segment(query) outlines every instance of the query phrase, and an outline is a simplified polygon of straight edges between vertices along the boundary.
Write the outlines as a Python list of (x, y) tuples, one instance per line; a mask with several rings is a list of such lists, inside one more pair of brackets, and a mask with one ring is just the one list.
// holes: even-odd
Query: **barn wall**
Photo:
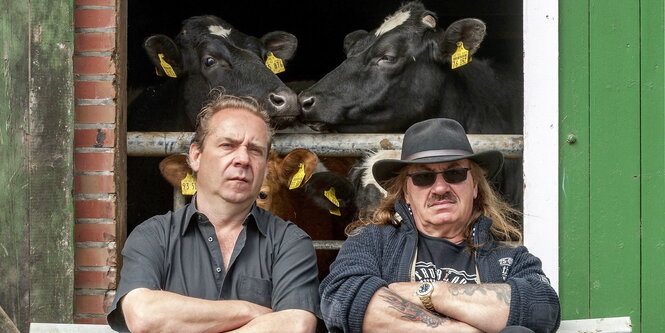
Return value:
[(665, 249), (662, 237), (665, 233), (665, 166), (664, 75), (663, 0), (643, 0), (638, 2), (561, 0), (560, 5), (560, 49), (561, 59), (560, 96), (561, 112), (560, 189), (561, 295), (564, 319), (631, 315), (634, 332), (656, 332), (665, 327), (665, 319), (660, 312), (665, 306), (665, 295), (656, 281), (665, 271)]
[(74, 155), (75, 233), (76, 250), (74, 291), (75, 295), (74, 323), (106, 323), (105, 314), (112, 301), (116, 289), (119, 240), (124, 239), (124, 201), (125, 131), (119, 124), (124, 124), (123, 102), (125, 89), (124, 78), (125, 67), (122, 54), (125, 43), (126, 27), (121, 7), (127, 1), (105, 0), (75, 0), (75, 24), (76, 40), (74, 58), (75, 88), (75, 151)]
[(29, 1), (5, 1), (0, 12), (0, 52), (2, 56), (0, 79), (0, 182), (0, 273), (2, 284), (0, 291), (0, 305), (20, 331), (27, 332), (29, 322), (68, 322), (72, 320), (73, 306), (73, 199), (72, 195), (73, 127), (73, 78), (72, 74), (73, 30), (73, 7), (70, 1), (53, 2), (44, 0)]

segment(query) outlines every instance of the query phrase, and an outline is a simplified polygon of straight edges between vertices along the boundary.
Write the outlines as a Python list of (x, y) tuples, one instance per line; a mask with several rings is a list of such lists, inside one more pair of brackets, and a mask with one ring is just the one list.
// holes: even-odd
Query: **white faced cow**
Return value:
[[(359, 30), (348, 34), (343, 42), (347, 58), (340, 65), (311, 87), (299, 94), (302, 121), (319, 130), (325, 129), (341, 132), (403, 132), (415, 122), (436, 117), (452, 118), (460, 122), (468, 133), (497, 134), (522, 134), (522, 96), (520, 80), (512, 80), (500, 75), (485, 61), (473, 57), (486, 34), (486, 26), (480, 19), (468, 18), (454, 22), (445, 30), (438, 25), (436, 13), (427, 10), (420, 2), (409, 2), (384, 20), (383, 24), (370, 32)], [(498, 182), (500, 189), (513, 204), (520, 206), (522, 199), (521, 163), (517, 160), (508, 160)]]

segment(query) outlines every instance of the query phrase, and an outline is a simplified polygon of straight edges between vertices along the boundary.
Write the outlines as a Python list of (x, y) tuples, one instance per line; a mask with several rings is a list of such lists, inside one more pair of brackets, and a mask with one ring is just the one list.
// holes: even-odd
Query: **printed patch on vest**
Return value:
[(510, 267), (513, 263), (513, 259), (509, 257), (505, 257), (507, 258), (503, 258), (499, 259), (499, 265), (501, 266), (502, 272), (502, 277), (504, 281), (508, 278), (507, 277)]

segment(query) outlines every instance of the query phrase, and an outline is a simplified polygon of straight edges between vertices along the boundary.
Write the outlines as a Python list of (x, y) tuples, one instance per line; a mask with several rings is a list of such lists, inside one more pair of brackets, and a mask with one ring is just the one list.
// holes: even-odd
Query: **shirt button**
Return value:
[(218, 273), (221, 272), (221, 268), (219, 267), (217, 267), (216, 270)]
[(213, 240), (212, 236), (211, 238), (210, 236), (208, 239), (209, 242), (212, 242)]

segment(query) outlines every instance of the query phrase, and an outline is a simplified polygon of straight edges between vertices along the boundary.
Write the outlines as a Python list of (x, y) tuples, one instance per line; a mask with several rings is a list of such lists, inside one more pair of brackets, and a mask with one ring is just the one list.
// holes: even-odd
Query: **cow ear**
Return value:
[(368, 35), (368, 32), (365, 30), (356, 30), (346, 35), (344, 39), (344, 51), (347, 56), (350, 50), (353, 46), (354, 46), (357, 41)]
[(178, 154), (176, 155), (172, 155), (165, 158), (159, 163), (159, 168), (162, 175), (173, 187), (177, 188), (181, 188), (181, 181), (186, 177), (187, 173), (192, 173), (192, 170), (189, 166), (187, 162), (187, 155)]
[(466, 18), (453, 23), (446, 29), (441, 47), (442, 47), (444, 58), (447, 58), (455, 52), (457, 48), (457, 43), (461, 41), (466, 49), (468, 50), (470, 55), (474, 54), (479, 48), (486, 34), (486, 26), (484, 22), (478, 19), (472, 18)]
[(295, 54), (298, 44), (297, 39), (294, 35), (287, 32), (281, 31), (275, 31), (265, 34), (261, 39), (261, 40), (268, 51), (272, 52), (275, 56), (285, 61), (292, 59)]
[(294, 177), (297, 178), (302, 177), (296, 181), (295, 186), (299, 187), (308, 181), (314, 172), (318, 163), (318, 157), (312, 152), (306, 149), (297, 148), (288, 153), (281, 162), (280, 171), (283, 178), (287, 180), (287, 186), (291, 187), (291, 184), (294, 183)]
[(327, 210), (332, 210), (343, 209), (346, 211), (353, 206), (355, 191), (352, 183), (345, 176), (332, 172), (316, 172), (304, 186), (304, 191), (307, 197), (313, 201), (317, 207)]
[(157, 75), (162, 76), (166, 76), (174, 78), (181, 76), (183, 74), (183, 70), (181, 54), (178, 47), (172, 39), (164, 35), (153, 35), (144, 41), (144, 48), (156, 69)]

